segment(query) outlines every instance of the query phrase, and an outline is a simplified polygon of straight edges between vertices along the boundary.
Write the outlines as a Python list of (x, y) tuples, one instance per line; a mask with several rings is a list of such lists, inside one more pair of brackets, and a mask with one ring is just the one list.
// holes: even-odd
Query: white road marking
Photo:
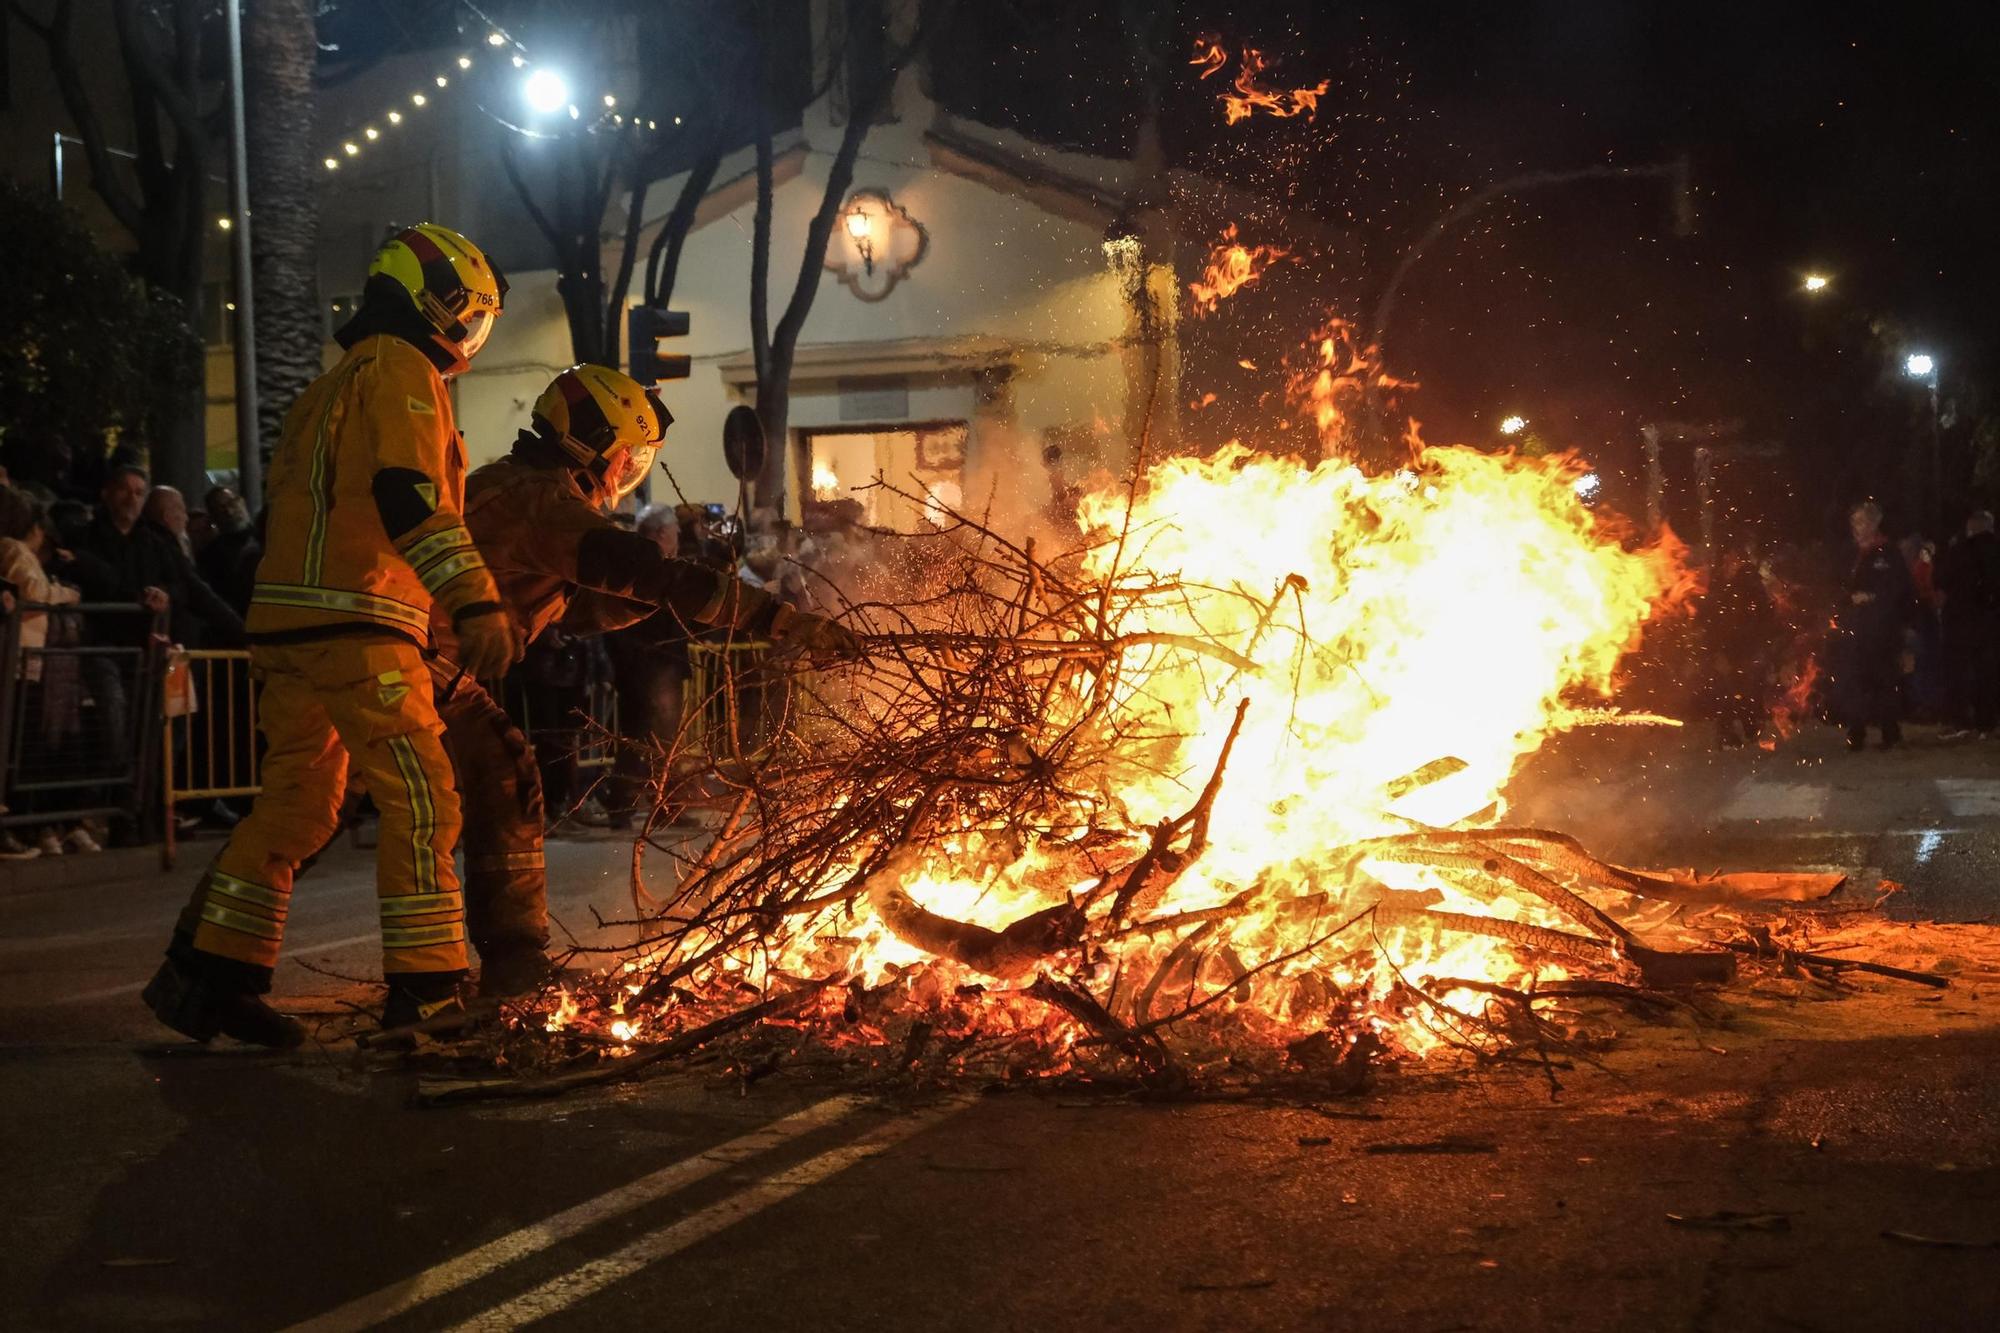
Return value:
[[(147, 978), (114, 986), (50, 997), (38, 997), (31, 1006), (82, 1004), (139, 994), (150, 981), (150, 973)], [(379, 938), (379, 930), (371, 930), (367, 933), (290, 949), (294, 955), (308, 955), (325, 953), (355, 944), (372, 941)], [(9, 1007), (31, 1007), (19, 1005)]]
[(868, 1101), (865, 1097), (839, 1095), (633, 1181), (335, 1309), (293, 1326), (286, 1333), (330, 1333), (368, 1328), (578, 1234), (610, 1218), (668, 1196), (725, 1169), (841, 1119)]
[(1935, 784), (1956, 818), (1981, 818), (2000, 817), (2000, 781), (1988, 779), (1936, 779)]
[(1953, 836), (1965, 832), (1963, 828), (1950, 827), (1946, 828), (1924, 828), (1892, 829), (1875, 832), (1854, 829), (1840, 830), (1808, 830), (1786, 833), (1781, 836), (1788, 841), (1835, 840), (1866, 841), (1877, 838), (1911, 838), (1922, 839), (1932, 835)]
[(749, 1186), (712, 1205), (638, 1239), (608, 1256), (587, 1262), (456, 1326), (457, 1330), (512, 1330), (548, 1317), (850, 1167), (935, 1124), (971, 1104), (967, 1098), (886, 1123), (852, 1141)]
[(1745, 822), (1769, 820), (1809, 820), (1821, 818), (1831, 794), (1832, 788), (1821, 784), (1766, 782), (1752, 777), (1740, 781), (1720, 813), (1722, 821)]

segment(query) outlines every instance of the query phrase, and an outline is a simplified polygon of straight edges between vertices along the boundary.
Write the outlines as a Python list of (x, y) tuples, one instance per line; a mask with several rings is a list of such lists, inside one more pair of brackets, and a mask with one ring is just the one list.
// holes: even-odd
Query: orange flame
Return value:
[[(1313, 339), (1313, 355), (1304, 366), (1290, 372), (1287, 385), (1288, 398), (1310, 418), (1327, 452), (1349, 456), (1358, 410), (1376, 393), (1417, 389), (1417, 381), (1392, 376), (1382, 369), (1378, 348), (1360, 343), (1353, 324), (1335, 317)], [(1405, 434), (1413, 456), (1423, 447), (1414, 421), (1406, 421)]]
[(1228, 54), (1214, 35), (1203, 34), (1195, 39), (1193, 56), (1188, 63), (1198, 68), (1200, 78), (1205, 79), (1222, 70), (1227, 64)]
[(1192, 306), (1196, 316), (1213, 314), (1221, 302), (1246, 285), (1256, 282), (1271, 264), (1287, 256), (1289, 252), (1283, 248), (1270, 245), (1246, 246), (1238, 242), (1238, 227), (1232, 222), (1226, 226), (1211, 250), (1203, 277), (1189, 284)]
[(1772, 734), (1759, 742), (1766, 749), (1774, 749), (1776, 741), (1792, 737), (1810, 713), (1813, 695), (1819, 681), (1820, 667), (1817, 657), (1807, 656), (1798, 666), (1771, 709)]
[[(1324, 79), (1312, 86), (1277, 91), (1261, 85), (1258, 77), (1269, 67), (1269, 60), (1260, 49), (1247, 47), (1241, 51), (1239, 68), (1233, 83), (1234, 92), (1218, 94), (1227, 124), (1236, 124), (1261, 111), (1274, 117), (1287, 118), (1303, 115), (1309, 120), (1315, 118), (1318, 101), (1327, 91), (1330, 82)], [(1201, 68), (1203, 79), (1218, 71), (1226, 61), (1227, 53), (1214, 38), (1203, 37), (1197, 40), (1192, 64)]]

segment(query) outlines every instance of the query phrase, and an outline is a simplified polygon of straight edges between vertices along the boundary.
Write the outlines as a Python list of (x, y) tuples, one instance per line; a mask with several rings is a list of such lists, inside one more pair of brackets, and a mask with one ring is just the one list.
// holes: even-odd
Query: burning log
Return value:
[(1007, 981), (1025, 974), (1053, 954), (1077, 945), (1082, 939), (1086, 919), (1080, 910), (1066, 901), (1034, 913), (998, 931), (948, 918), (921, 907), (902, 886), (920, 859), (908, 849), (902, 849), (868, 877), (865, 897), (887, 929), (906, 943), (940, 957), (949, 958), (987, 976)]

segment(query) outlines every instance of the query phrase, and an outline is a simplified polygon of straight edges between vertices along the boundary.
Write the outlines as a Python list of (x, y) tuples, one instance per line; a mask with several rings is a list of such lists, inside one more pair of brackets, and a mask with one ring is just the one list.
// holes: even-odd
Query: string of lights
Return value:
[[(531, 114), (553, 118), (566, 111), (575, 131), (594, 132), (607, 124), (622, 129), (629, 123), (614, 91), (578, 98), (564, 74), (552, 65), (536, 63), (522, 42), (468, 0), (461, 0), (464, 9), (487, 31), (483, 44), (463, 48), (430, 77), (377, 116), (353, 126), (328, 147), (322, 158), (323, 168), (331, 174), (360, 158), (375, 145), (386, 142), (402, 125), (432, 108), (441, 97), (469, 88), (476, 71), (490, 70), (500, 60), (522, 75), (518, 91)], [(475, 105), (509, 130), (534, 138), (553, 138), (558, 136), (511, 120), (486, 108), (475, 99)], [(630, 127), (650, 132), (660, 129), (657, 121), (632, 115)]]

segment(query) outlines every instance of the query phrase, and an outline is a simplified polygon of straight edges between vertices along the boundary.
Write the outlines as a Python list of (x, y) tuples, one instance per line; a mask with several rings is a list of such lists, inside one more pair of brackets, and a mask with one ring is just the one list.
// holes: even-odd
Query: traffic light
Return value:
[(659, 339), (688, 336), (691, 321), (688, 312), (643, 305), (632, 307), (628, 314), (628, 344), (631, 377), (642, 384), (653, 385), (662, 380), (689, 378), (691, 371), (691, 357), (686, 354), (661, 354), (658, 349)]

